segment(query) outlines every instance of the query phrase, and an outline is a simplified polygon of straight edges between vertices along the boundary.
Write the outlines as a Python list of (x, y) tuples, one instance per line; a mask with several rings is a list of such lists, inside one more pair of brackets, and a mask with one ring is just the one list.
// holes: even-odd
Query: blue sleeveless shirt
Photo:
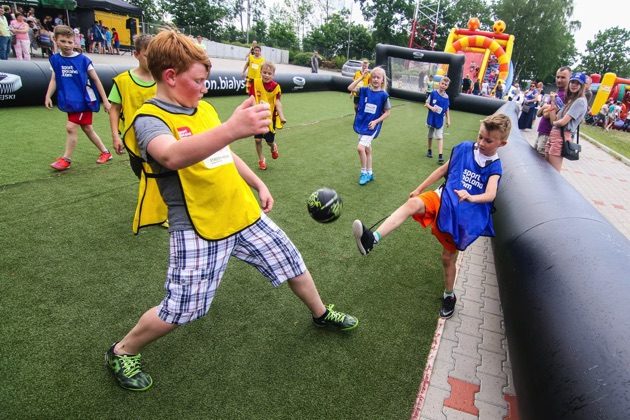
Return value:
[(361, 87), (359, 91), (359, 101), (357, 113), (356, 113), (353, 127), (355, 132), (360, 135), (365, 135), (377, 137), (380, 132), (382, 122), (376, 125), (376, 127), (372, 130), (368, 129), (368, 124), (382, 115), (385, 109), (385, 105), (389, 97), (388, 93), (382, 90), (380, 91), (374, 91), (368, 87)]
[(454, 147), (452, 151), (446, 181), (441, 194), (441, 202), (437, 219), (437, 226), (440, 231), (451, 234), (458, 250), (463, 250), (480, 236), (495, 236), (491, 214), (493, 207), (493, 203), (471, 203), (467, 201), (460, 201), (454, 190), (466, 190), (472, 195), (480, 194), (485, 192), (488, 180), (493, 175), (502, 175), (502, 166), (499, 159), (487, 162), (485, 167), (481, 167), (474, 159), (475, 142), (464, 142)]
[(431, 106), (436, 106), (436, 105), (440, 108), (440, 112), (434, 112), (429, 110), (427, 117), (427, 125), (434, 128), (438, 129), (443, 127), (444, 122), (444, 118), (447, 110), (449, 109), (450, 103), (448, 96), (444, 97), (439, 94), (437, 90), (433, 90), (430, 94), (427, 100)]
[(92, 63), (90, 59), (82, 54), (72, 57), (64, 57), (58, 53), (52, 55), (49, 59), (50, 63), (55, 74), (57, 93), (57, 104), (59, 109), (65, 112), (72, 113), (90, 111), (95, 112), (99, 111), (100, 103), (97, 95), (92, 87), (88, 72), (88, 67)]

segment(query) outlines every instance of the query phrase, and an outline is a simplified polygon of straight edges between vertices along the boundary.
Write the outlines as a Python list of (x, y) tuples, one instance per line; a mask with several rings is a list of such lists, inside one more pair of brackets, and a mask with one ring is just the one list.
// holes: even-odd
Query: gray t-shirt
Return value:
[[(134, 126), (136, 137), (142, 156), (151, 166), (154, 172), (158, 174), (168, 172), (173, 172), (173, 176), (167, 176), (157, 179), (158, 186), (164, 200), (168, 207), (169, 232), (183, 230), (190, 230), (194, 228), (188, 216), (183, 197), (183, 192), (176, 171), (172, 171), (156, 162), (147, 152), (147, 148), (150, 142), (158, 136), (166, 134), (173, 135), (170, 129), (163, 121), (156, 117), (150, 116), (139, 116), (134, 122)], [(154, 98), (147, 101), (169, 112), (191, 115), (195, 112), (195, 108), (187, 108), (172, 104)]]
[(580, 97), (571, 104), (568, 110), (563, 109), (562, 116), (567, 114), (572, 117), (568, 124), (565, 126), (565, 130), (571, 131), (572, 136), (575, 134), (579, 125), (582, 121), (587, 111), (587, 101), (585, 97)]

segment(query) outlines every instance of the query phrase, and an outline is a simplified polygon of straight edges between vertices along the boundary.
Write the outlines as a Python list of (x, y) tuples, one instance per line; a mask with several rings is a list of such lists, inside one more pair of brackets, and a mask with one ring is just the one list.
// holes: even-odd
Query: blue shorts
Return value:
[(300, 253), (283, 231), (269, 218), (264, 213), (257, 222), (240, 232), (225, 239), (214, 241), (207, 241), (198, 236), (193, 230), (175, 231), (170, 233), (170, 248), (169, 265), (165, 285), (166, 295), (158, 307), (158, 317), (165, 322), (173, 324), (185, 324), (203, 316), (208, 312), (229, 260), (233, 256), (253, 266), (265, 276), (273, 286), (278, 286), (287, 280), (298, 276), (306, 272), (306, 267)]

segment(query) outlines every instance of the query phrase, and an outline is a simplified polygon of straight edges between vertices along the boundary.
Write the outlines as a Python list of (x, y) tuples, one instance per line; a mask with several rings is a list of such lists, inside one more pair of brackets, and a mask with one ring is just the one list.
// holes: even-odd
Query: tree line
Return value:
[[(164, 23), (166, 17), (176, 26), (219, 42), (247, 44), (255, 39), (262, 44), (291, 51), (293, 55), (300, 52), (317, 50), (327, 59), (339, 62), (346, 58), (373, 58), (375, 45), (379, 43), (408, 46), (416, 0), (356, 0), (353, 7), (358, 7), (366, 24), (352, 21), (350, 12), (347, 8), (339, 10), (333, 7), (340, 1), (324, 0), (279, 0), (271, 5), (263, 0), (130, 0), (144, 10), (144, 19), (149, 22)], [(516, 73), (515, 80), (534, 79), (552, 82), (555, 71), (559, 66), (570, 65), (588, 73), (603, 73), (612, 71), (623, 77), (630, 77), (630, 30), (616, 27), (601, 31), (588, 43), (585, 54), (578, 54), (575, 44), (574, 34), (580, 30), (581, 22), (572, 19), (573, 0), (453, 0), (441, 2), (435, 27), (425, 18), (419, 28), (419, 39), (427, 39), (435, 28), (435, 50), (442, 51), (452, 27), (466, 28), (469, 17), (477, 17), (481, 23), (481, 30), (491, 31), (493, 21), (500, 19), (506, 23), (506, 33), (516, 36), (512, 60)], [(438, 10), (437, 3), (422, 1), (423, 6)]]

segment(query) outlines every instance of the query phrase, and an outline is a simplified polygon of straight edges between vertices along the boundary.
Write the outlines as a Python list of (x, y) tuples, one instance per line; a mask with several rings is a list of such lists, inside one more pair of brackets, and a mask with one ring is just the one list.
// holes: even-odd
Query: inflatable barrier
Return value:
[[(451, 81), (446, 92), (449, 96), (451, 109), (487, 115), (492, 114), (505, 102), (498, 99), (465, 94), (461, 94), (461, 88), (463, 76), (465, 57), (462, 55), (440, 52), (428, 51), (382, 44), (376, 44), (376, 65), (385, 68), (387, 76), (391, 81), (392, 77), (391, 69), (389, 65), (389, 58), (398, 58), (406, 60), (430, 63), (444, 64), (448, 66), (447, 75)], [(394, 88), (389, 89), (391, 96), (414, 101), (425, 102), (427, 95), (423, 93)]]
[[(21, 61), (2, 61), (0, 65), (0, 107), (31, 106), (43, 105), (45, 95), (51, 75), (49, 62)], [(352, 79), (330, 74), (304, 74), (294, 75), (278, 73), (275, 78), (284, 93), (289, 93), (305, 91), (319, 91), (332, 90), (347, 91), (347, 86), (351, 83)], [(216, 96), (245, 95), (245, 81), (239, 72), (222, 72), (213, 70), (208, 78), (209, 84), (209, 90), (206, 96)], [(107, 93), (111, 90), (113, 77), (120, 73), (130, 69), (130, 66), (119, 66), (96, 64), (94, 66)]]
[[(521, 417), (525, 419), (625, 419), (630, 411), (630, 335), (627, 328), (630, 315), (630, 242), (617, 230), (558, 173), (534, 151), (517, 130), (513, 129), (508, 146), (500, 150), (504, 171), (501, 181), (501, 190), (497, 197), (494, 221), (497, 234), (493, 246), (502, 305)], [(509, 102), (501, 109), (512, 118), (513, 127), (516, 127), (517, 111), (515, 104)]]
[[(448, 75), (451, 81), (448, 91), (452, 109), (483, 114), (490, 114), (500, 107), (503, 102), (496, 99), (460, 94), (464, 59), (462, 55), (428, 51), (378, 44), (376, 50), (377, 65), (383, 66), (391, 79), (391, 73), (387, 65), (389, 57), (448, 65)], [(0, 107), (31, 106), (43, 106), (45, 93), (47, 89), (51, 74), (49, 62), (36, 61), (2, 61), (0, 65)], [(329, 90), (347, 92), (347, 87), (352, 82), (352, 78), (331, 74), (313, 74), (307, 73), (296, 75), (277, 72), (275, 79), (280, 85), (283, 93), (323, 91)], [(208, 79), (209, 85), (208, 97), (215, 96), (245, 95), (245, 81), (239, 72), (225, 72), (212, 70)], [(127, 66), (96, 64), (94, 66), (106, 92), (110, 92), (113, 77), (131, 68)], [(402, 89), (390, 88), (391, 97), (424, 102), (427, 94)]]

